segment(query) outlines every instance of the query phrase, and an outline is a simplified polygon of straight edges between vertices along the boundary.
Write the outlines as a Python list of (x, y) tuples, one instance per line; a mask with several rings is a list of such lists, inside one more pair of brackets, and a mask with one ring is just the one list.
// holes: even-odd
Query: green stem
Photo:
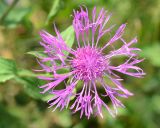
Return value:
[(18, 2), (20, 0), (14, 0), (12, 3), (6, 10), (0, 18), (0, 22), (1, 24), (9, 13), (14, 7)]

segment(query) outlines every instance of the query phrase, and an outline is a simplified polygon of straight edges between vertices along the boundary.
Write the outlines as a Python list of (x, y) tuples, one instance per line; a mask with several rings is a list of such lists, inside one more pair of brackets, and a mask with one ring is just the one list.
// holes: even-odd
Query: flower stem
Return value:
[(0, 18), (0, 23), (2, 23), (9, 13), (14, 7), (18, 2), (20, 0), (14, 0), (12, 3), (6, 10)]

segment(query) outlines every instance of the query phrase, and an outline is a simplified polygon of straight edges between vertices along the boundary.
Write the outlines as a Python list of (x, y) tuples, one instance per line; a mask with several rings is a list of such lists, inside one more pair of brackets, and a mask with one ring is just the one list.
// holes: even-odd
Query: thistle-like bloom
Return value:
[[(102, 8), (98, 15), (96, 13), (96, 8), (93, 9), (91, 18), (89, 18), (88, 11), (86, 8), (84, 10), (81, 6), (79, 11), (74, 11), (73, 20), (73, 25), (76, 37), (77, 48), (73, 49), (67, 46), (67, 44), (62, 37), (55, 26), (56, 37), (44, 31), (40, 31), (40, 35), (43, 41), (39, 43), (45, 48), (44, 52), (49, 56), (45, 57), (41, 57), (39, 63), (44, 71), (53, 75), (53, 77), (39, 76), (39, 79), (42, 79), (48, 81), (48, 83), (39, 87), (43, 89), (42, 93), (49, 93), (53, 94), (53, 98), (48, 101), (51, 107), (55, 106), (54, 110), (59, 107), (61, 110), (68, 106), (75, 112), (80, 111), (80, 116), (85, 115), (88, 119), (93, 114), (103, 116), (102, 111), (102, 107), (106, 108), (113, 117), (117, 112), (117, 107), (124, 107), (120, 100), (117, 99), (117, 97), (122, 97), (126, 98), (129, 96), (134, 95), (122, 86), (121, 81), (123, 80), (120, 78), (119, 73), (131, 76), (140, 78), (145, 74), (142, 69), (135, 65), (140, 62), (144, 60), (137, 59), (138, 54), (136, 52), (141, 50), (130, 45), (137, 43), (137, 38), (132, 39), (130, 42), (126, 42), (122, 37), (126, 24), (122, 24), (111, 38), (110, 33), (114, 26), (106, 27), (111, 15), (106, 14), (108, 13)], [(114, 57), (119, 57), (121, 56), (125, 56), (126, 60), (125, 62), (119, 65), (114, 65), (112, 61)], [(103, 100), (110, 99), (114, 109), (112, 110), (108, 104)], [(105, 90), (101, 93), (97, 90), (97, 85)], [(118, 40), (121, 45), (119, 48), (115, 49), (116, 43)], [(103, 35), (108, 36), (108, 41), (104, 42)], [(103, 42), (104, 46), (99, 48), (98, 45)], [(59, 72), (63, 70), (67, 71), (64, 74)], [(65, 54), (69, 52), (69, 56)], [(63, 82), (65, 84), (59, 84)], [(61, 85), (63, 89), (60, 88)], [(72, 103), (70, 102), (72, 99)]]

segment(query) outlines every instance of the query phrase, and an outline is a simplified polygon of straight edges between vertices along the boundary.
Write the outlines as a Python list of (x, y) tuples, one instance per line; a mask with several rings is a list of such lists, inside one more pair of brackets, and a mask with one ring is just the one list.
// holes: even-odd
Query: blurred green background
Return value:
[[(160, 126), (160, 0), (0, 0), (0, 77), (0, 128), (159, 128)], [(39, 67), (34, 56), (25, 53), (32, 51), (42, 49), (38, 43), (40, 39), (38, 33), (41, 29), (45, 29), (53, 34), (53, 21), (61, 32), (71, 25), (73, 17), (72, 16), (73, 9), (78, 9), (80, 5), (85, 5), (91, 11), (95, 5), (99, 10), (103, 7), (113, 14), (113, 15), (109, 23), (119, 25), (123, 23), (127, 23), (127, 27), (124, 36), (127, 42), (137, 35), (139, 42), (135, 45), (143, 50), (139, 55), (146, 60), (139, 65), (145, 71), (147, 75), (141, 79), (125, 76), (124, 86), (136, 95), (127, 99), (121, 99), (126, 107), (125, 109), (118, 109), (119, 112), (116, 118), (112, 118), (105, 109), (103, 113), (105, 118), (93, 117), (88, 121), (85, 117), (79, 120), (79, 113), (75, 114), (71, 114), (70, 110), (66, 109), (61, 112), (58, 110), (52, 113), (52, 109), (48, 109), (48, 104), (46, 103), (47, 95), (43, 96), (39, 94), (38, 85), (43, 84), (43, 81), (38, 81), (35, 77), (36, 75), (31, 71), (34, 69), (38, 69)]]

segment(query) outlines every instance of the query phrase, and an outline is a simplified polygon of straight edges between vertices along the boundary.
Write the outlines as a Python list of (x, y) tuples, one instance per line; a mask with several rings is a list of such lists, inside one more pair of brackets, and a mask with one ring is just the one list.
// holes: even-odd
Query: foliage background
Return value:
[[(0, 0), (0, 77), (0, 128), (129, 128), (159, 128), (160, 124), (160, 56), (159, 58), (160, 50), (160, 0), (84, 0)], [(41, 49), (38, 43), (40, 39), (38, 33), (42, 28), (54, 34), (53, 29), (53, 21), (61, 31), (65, 30), (72, 22), (72, 16), (73, 9), (78, 9), (80, 4), (88, 7), (91, 13), (92, 8), (96, 5), (99, 10), (103, 7), (108, 11), (114, 13), (109, 23), (119, 25), (123, 23), (127, 23), (127, 28), (124, 36), (129, 41), (136, 35), (140, 41), (135, 45), (142, 49), (140, 56), (145, 58), (145, 61), (139, 65), (143, 68), (147, 75), (143, 79), (139, 79), (125, 76), (125, 80), (124, 85), (136, 95), (127, 99), (122, 99), (126, 107), (125, 109), (119, 109), (119, 113), (116, 118), (112, 118), (107, 111), (104, 111), (104, 118), (96, 117), (92, 117), (89, 121), (85, 118), (79, 119), (79, 113), (73, 115), (69, 110), (50, 112), (53, 110), (47, 108), (48, 106), (45, 101), (49, 97), (40, 95), (39, 92), (38, 85), (43, 84), (43, 81), (39, 81), (35, 78), (36, 74), (32, 72), (32, 69), (38, 69), (39, 67), (34, 57), (26, 53), (30, 51), (39, 50)]]

